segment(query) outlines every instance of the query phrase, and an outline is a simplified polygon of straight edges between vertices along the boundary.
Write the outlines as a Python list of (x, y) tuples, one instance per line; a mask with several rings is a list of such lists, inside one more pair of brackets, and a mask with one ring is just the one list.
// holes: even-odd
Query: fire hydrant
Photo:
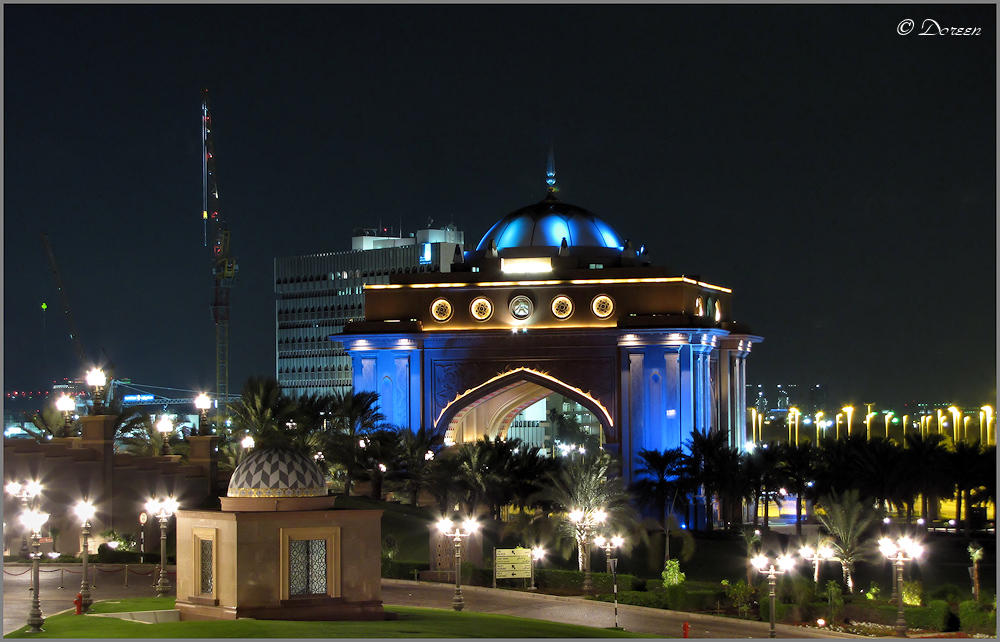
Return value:
[(683, 624), (682, 628), (683, 632), (683, 638), (689, 638), (689, 634), (690, 626), (689, 624), (686, 620)]
[(77, 593), (76, 598), (72, 601), (76, 608), (75, 611), (76, 616), (82, 614), (83, 598), (82, 593)]

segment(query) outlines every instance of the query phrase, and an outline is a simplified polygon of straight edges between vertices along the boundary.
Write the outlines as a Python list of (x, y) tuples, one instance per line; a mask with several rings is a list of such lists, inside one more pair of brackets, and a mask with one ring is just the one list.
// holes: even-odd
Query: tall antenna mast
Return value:
[(216, 398), (220, 419), (223, 423), (228, 414), (226, 405), (229, 399), (229, 366), (228, 362), (229, 326), (229, 290), (236, 285), (237, 259), (229, 253), (230, 232), (218, 210), (218, 192), (215, 176), (215, 167), (211, 131), (212, 124), (209, 108), (207, 88), (203, 93), (202, 111), (203, 123), (203, 213), (205, 245), (208, 246), (209, 230), (211, 226), (214, 296), (211, 308), (216, 332)]

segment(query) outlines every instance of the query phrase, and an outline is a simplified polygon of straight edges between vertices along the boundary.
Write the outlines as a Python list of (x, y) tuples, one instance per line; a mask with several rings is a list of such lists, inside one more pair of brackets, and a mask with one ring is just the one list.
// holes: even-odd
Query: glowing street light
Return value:
[(437, 524), (438, 529), (444, 536), (453, 538), (455, 555), (455, 593), (453, 599), (453, 610), (462, 611), (464, 607), (464, 600), (461, 589), (461, 542), (463, 537), (469, 537), (478, 530), (480, 524), (470, 517), (465, 520), (460, 524), (455, 524), (447, 518), (442, 518)]
[(604, 548), (606, 557), (606, 563), (612, 575), (615, 610), (614, 608), (615, 624), (615, 629), (618, 629), (618, 604), (617, 595), (618, 591), (617, 582), (617, 557), (611, 557), (613, 549), (617, 549), (621, 547), (624, 542), (624, 538), (620, 536), (614, 536), (609, 539), (603, 536), (599, 536), (594, 539), (595, 544), (600, 547)]
[(172, 454), (172, 451), (169, 445), (169, 435), (174, 429), (173, 423), (168, 415), (164, 414), (157, 422), (155, 426), (163, 439), (163, 443), (161, 449), (161, 456), (167, 456)]
[(89, 537), (91, 525), (90, 520), (95, 513), (95, 507), (90, 502), (84, 501), (80, 501), (74, 507), (74, 511), (82, 523), (82, 578), (80, 591), (81, 597), (81, 609), (83, 613), (87, 613), (92, 603), (92, 601), (89, 589), (90, 585), (88, 578), (89, 544), (88, 537)]
[[(981, 411), (985, 416), (985, 437), (983, 442), (986, 446), (990, 444), (990, 423), (994, 420), (994, 416), (992, 407), (988, 405), (984, 405), (981, 409)], [(994, 434), (993, 442), (996, 443), (996, 439)]]
[(894, 542), (889, 538), (885, 537), (879, 540), (879, 548), (885, 557), (894, 563), (896, 571), (896, 579), (898, 607), (896, 625), (896, 632), (899, 637), (906, 637), (907, 626), (904, 615), (903, 590), (903, 570), (905, 562), (919, 558), (923, 551), (923, 547), (908, 537), (903, 537)]
[(39, 587), (39, 572), (41, 528), (48, 519), (48, 514), (36, 509), (32, 509), (21, 514), (20, 519), (23, 525), (31, 531), (32, 561), (32, 598), (27, 623), (29, 627), (28, 633), (42, 632), (41, 625), (45, 622), (40, 608)]
[(956, 443), (959, 441), (959, 427), (961, 423), (961, 412), (958, 408), (954, 406), (950, 406), (947, 410), (952, 414), (953, 418), (953, 442)]
[(885, 436), (887, 440), (889, 437), (889, 428), (892, 418), (894, 415), (894, 411), (888, 411), (884, 413), (885, 431)]
[(821, 420), (824, 414), (822, 411), (818, 411), (815, 415), (816, 431), (816, 444), (818, 445), (820, 440), (820, 436)]
[(819, 578), (819, 574), (820, 562), (832, 559), (835, 554), (834, 550), (827, 544), (823, 544), (817, 550), (807, 545), (800, 548), (799, 553), (803, 558), (813, 563), (814, 567), (814, 581), (818, 586)]
[(780, 556), (774, 561), (779, 565), (777, 570), (772, 562), (764, 555), (757, 555), (751, 559), (751, 563), (759, 572), (767, 574), (769, 584), (770, 616), (770, 621), (769, 638), (775, 638), (775, 626), (776, 576), (791, 570), (794, 568), (795, 563), (793, 558), (787, 555)]
[(578, 552), (581, 556), (585, 574), (584, 578), (583, 589), (588, 592), (593, 590), (593, 582), (591, 573), (590, 554), (590, 536), (593, 529), (596, 525), (601, 524), (607, 519), (607, 513), (600, 508), (586, 510), (576, 509), (569, 512), (569, 520), (574, 523), (576, 532), (576, 540), (578, 544)]
[(871, 439), (871, 420), (875, 417), (876, 413), (870, 412), (866, 415), (865, 420), (867, 435), (867, 440), (870, 441)]
[(532, 585), (530, 590), (537, 590), (536, 575), (536, 565), (545, 557), (546, 553), (545, 549), (539, 546), (536, 546), (531, 549), (532, 571)]
[(179, 509), (179, 502), (169, 497), (163, 500), (150, 499), (145, 506), (147, 512), (159, 520), (161, 531), (161, 557), (158, 581), (156, 587), (158, 597), (167, 597), (170, 590), (170, 583), (166, 576), (166, 559), (167, 527), (168, 519)]
[(843, 413), (837, 413), (835, 417), (836, 429), (836, 439), (839, 440), (840, 436), (840, 430), (841, 418), (843, 417)]
[(65, 434), (69, 435), (69, 429), (72, 422), (72, 414), (76, 407), (76, 403), (70, 396), (63, 394), (55, 401), (55, 408), (63, 414), (66, 429)]
[(841, 409), (847, 414), (847, 436), (850, 437), (852, 421), (852, 418), (854, 410), (853, 406), (847, 406)]
[(207, 413), (211, 406), (211, 399), (207, 394), (201, 393), (195, 398), (194, 403), (195, 407), (199, 410), (199, 425), (197, 429), (192, 431), (193, 436), (203, 435), (208, 436), (211, 430), (207, 424)]
[(103, 399), (103, 390), (107, 382), (106, 374), (100, 368), (93, 368), (87, 373), (85, 378), (87, 385), (91, 387), (92, 391), (93, 408), (92, 409), (93, 414), (101, 414), (104, 412)]

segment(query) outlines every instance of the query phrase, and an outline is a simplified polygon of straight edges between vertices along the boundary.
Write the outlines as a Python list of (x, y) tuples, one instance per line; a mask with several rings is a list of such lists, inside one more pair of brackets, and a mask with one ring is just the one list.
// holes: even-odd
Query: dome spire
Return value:
[(554, 155), (554, 144), (550, 138), (550, 148), (548, 158), (546, 174), (546, 182), (548, 186), (547, 190), (550, 197), (554, 196), (556, 179), (555, 178)]

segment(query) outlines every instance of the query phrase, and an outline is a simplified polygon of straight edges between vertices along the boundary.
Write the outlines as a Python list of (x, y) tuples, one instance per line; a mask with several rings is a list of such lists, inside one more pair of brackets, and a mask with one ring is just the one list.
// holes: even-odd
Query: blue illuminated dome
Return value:
[(568, 247), (573, 254), (579, 253), (578, 248), (597, 248), (622, 251), (625, 245), (621, 238), (608, 224), (592, 213), (579, 207), (557, 200), (551, 192), (545, 200), (518, 210), (506, 216), (493, 225), (478, 244), (476, 252), (488, 251), (494, 241), (500, 255), (513, 248), (551, 248), (556, 251), (565, 239)]

